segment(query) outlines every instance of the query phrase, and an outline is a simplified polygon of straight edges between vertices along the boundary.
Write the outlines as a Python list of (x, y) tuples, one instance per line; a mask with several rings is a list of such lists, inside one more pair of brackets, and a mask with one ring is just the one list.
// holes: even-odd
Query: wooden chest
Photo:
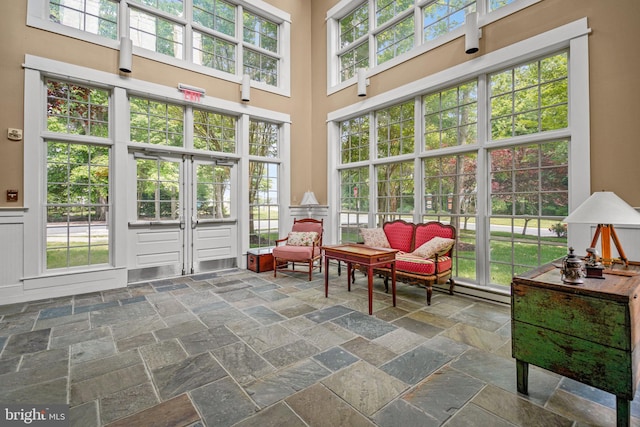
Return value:
[(259, 273), (273, 270), (273, 264), (272, 247), (267, 248), (257, 248), (251, 249), (247, 251), (247, 268), (252, 271)]
[[(603, 279), (587, 278), (582, 285), (566, 284), (562, 282), (559, 268), (550, 264), (514, 278), (511, 287), (512, 333), (512, 353), (516, 361), (518, 391), (526, 394), (528, 385), (528, 364), (532, 364), (616, 395), (618, 425), (629, 425), (629, 401), (633, 399), (639, 378), (638, 364), (639, 360), (640, 323), (640, 275), (633, 276), (610, 274), (605, 274)], [(638, 266), (630, 266), (630, 270), (637, 270)]]

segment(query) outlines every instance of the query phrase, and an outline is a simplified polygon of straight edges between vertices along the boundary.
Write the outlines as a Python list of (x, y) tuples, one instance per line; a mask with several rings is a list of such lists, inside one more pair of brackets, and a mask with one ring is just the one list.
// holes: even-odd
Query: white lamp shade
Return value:
[(308, 191), (304, 193), (301, 203), (301, 205), (318, 205), (319, 203), (316, 198), (313, 192), (312, 191)]
[(120, 41), (119, 62), (119, 70), (124, 73), (131, 73), (132, 69), (132, 40), (127, 37), (122, 37)]
[(469, 12), (465, 17), (465, 22), (464, 26), (465, 32), (465, 53), (472, 54), (478, 52), (479, 48), (479, 35), (478, 20), (478, 16), (477, 12)]
[(640, 213), (615, 194), (611, 192), (602, 191), (594, 193), (568, 216), (563, 221), (567, 223), (597, 224), (636, 225), (640, 224)]
[(242, 79), (241, 90), (241, 100), (246, 102), (250, 101), (250, 77), (248, 74), (244, 74)]

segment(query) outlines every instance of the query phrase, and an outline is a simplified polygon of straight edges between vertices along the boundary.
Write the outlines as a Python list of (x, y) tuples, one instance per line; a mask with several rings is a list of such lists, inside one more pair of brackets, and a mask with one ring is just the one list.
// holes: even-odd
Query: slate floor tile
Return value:
[[(375, 427), (372, 422), (326, 388), (320, 384), (316, 384), (286, 399), (286, 403), (310, 426), (338, 426), (361, 427)], [(328, 412), (326, 408), (332, 408)]]
[(378, 426), (383, 427), (437, 427), (441, 425), (439, 421), (402, 399), (397, 399), (392, 402), (374, 415), (373, 419)]
[(178, 363), (166, 366), (153, 371), (152, 374), (160, 395), (163, 400), (169, 399), (183, 393), (224, 377), (226, 373), (222, 367), (213, 358), (209, 353), (204, 353), (196, 356), (190, 357)]
[(222, 365), (238, 383), (243, 385), (261, 378), (276, 369), (268, 363), (252, 349), (243, 342), (235, 342), (235, 343), (213, 350), (212, 353)]
[(425, 412), (437, 420), (441, 424), (446, 421), (459, 410), (477, 393), (481, 390), (485, 383), (477, 379), (453, 369), (445, 368), (421, 383), (404, 396), (404, 400)]
[(107, 424), (113, 421), (133, 414), (153, 406), (159, 403), (150, 381), (103, 397), (99, 399), (100, 417), (103, 424)]
[(359, 360), (358, 358), (346, 351), (340, 347), (334, 347), (314, 356), (314, 359), (318, 361), (323, 365), (333, 371), (336, 371), (352, 364)]
[(369, 315), (358, 312), (353, 312), (349, 314), (332, 320), (332, 322), (342, 327), (366, 338), (372, 340), (393, 331), (396, 327), (388, 323)]
[(149, 420), (153, 420), (153, 427), (168, 427), (189, 426), (201, 419), (186, 393), (181, 395), (140, 412), (116, 421), (108, 425), (108, 427), (121, 427), (144, 426), (149, 425)]
[(163, 367), (169, 365), (177, 363), (186, 359), (188, 355), (180, 344), (177, 339), (171, 339), (148, 345), (139, 348), (139, 352), (148, 367), (152, 371)]
[(258, 408), (255, 405), (230, 377), (226, 377), (191, 391), (191, 395), (194, 402), (202, 416), (205, 423), (210, 426), (223, 427), (230, 426), (241, 420), (254, 414)]
[(48, 346), (51, 329), (47, 328), (30, 332), (25, 332), (11, 335), (7, 341), (2, 356), (4, 358), (20, 355), (38, 352), (46, 349)]
[(214, 328), (205, 330), (181, 337), (180, 340), (183, 346), (190, 355), (194, 355), (215, 349), (239, 341), (239, 338), (224, 326)]
[(264, 306), (255, 306), (244, 310), (245, 313), (256, 320), (261, 324), (268, 325), (279, 322), (287, 318)]
[(525, 425), (531, 427), (545, 427), (549, 426), (568, 427), (573, 426), (573, 421), (560, 415), (554, 413), (534, 404), (527, 400), (492, 385), (488, 385), (470, 401), (471, 402), (489, 412), (499, 416), (516, 425)]
[(71, 383), (69, 402), (72, 406), (78, 405), (143, 383), (150, 380), (142, 363), (138, 364), (113, 371), (79, 382)]
[(447, 427), (459, 427), (480, 426), (503, 427), (514, 427), (515, 425), (494, 414), (492, 414), (473, 404), (469, 404), (464, 407), (455, 414), (447, 423)]
[(312, 356), (318, 353), (319, 349), (304, 340), (299, 340), (265, 352), (262, 356), (276, 368), (280, 368), (294, 363), (304, 358)]
[(263, 353), (272, 349), (297, 341), (300, 337), (278, 324), (269, 326), (265, 326), (250, 330), (239, 334), (242, 339), (258, 353)]
[(256, 381), (245, 386), (246, 391), (257, 404), (262, 408), (266, 407), (299, 391), (314, 384), (329, 375), (330, 371), (311, 359), (310, 359), (268, 375)]
[(451, 357), (432, 349), (427, 345), (422, 345), (413, 349), (384, 364), (381, 368), (383, 371), (395, 377), (408, 384), (414, 385), (421, 381), (426, 377), (449, 361)]
[(279, 403), (261, 411), (254, 415), (234, 425), (234, 427), (263, 427), (267, 426), (280, 427), (305, 427), (309, 424), (305, 424), (296, 413), (291, 410), (288, 406), (283, 403)]
[(357, 337), (341, 345), (345, 349), (351, 353), (375, 366), (381, 365), (397, 356), (397, 354), (382, 346), (361, 337)]
[(335, 394), (343, 399), (366, 416), (371, 416), (381, 408), (392, 400), (407, 388), (406, 384), (365, 362), (360, 361), (338, 372), (323, 380), (322, 383)]

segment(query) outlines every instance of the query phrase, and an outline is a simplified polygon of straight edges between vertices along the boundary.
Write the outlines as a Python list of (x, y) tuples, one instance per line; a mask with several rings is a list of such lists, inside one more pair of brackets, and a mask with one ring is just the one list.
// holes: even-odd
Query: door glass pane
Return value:
[(196, 168), (197, 173), (196, 196), (196, 205), (198, 218), (207, 219), (212, 219), (227, 218), (231, 216), (231, 166), (219, 166), (211, 164), (199, 164)]

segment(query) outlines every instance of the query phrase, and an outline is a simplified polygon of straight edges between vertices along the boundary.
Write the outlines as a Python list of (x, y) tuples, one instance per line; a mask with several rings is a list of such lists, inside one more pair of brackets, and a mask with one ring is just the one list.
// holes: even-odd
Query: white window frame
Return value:
[[(339, 123), (344, 120), (366, 114), (388, 105), (410, 99), (420, 102), (424, 94), (480, 77), (478, 91), (484, 91), (486, 86), (486, 74), (566, 49), (569, 53), (569, 128), (545, 132), (544, 134), (524, 135), (514, 138), (504, 145), (562, 138), (569, 139), (569, 181), (571, 185), (569, 196), (569, 212), (590, 196), (590, 169), (583, 166), (590, 164), (589, 67), (588, 37), (590, 30), (585, 17), (530, 38), (455, 66), (385, 93), (368, 98), (366, 103), (360, 102), (329, 113), (327, 117), (328, 127), (328, 182), (336, 183), (328, 187), (328, 206), (340, 206), (340, 170), (355, 164), (341, 165), (339, 156), (340, 140)], [(501, 142), (488, 141), (488, 108), (481, 108), (478, 112), (478, 179), (486, 179), (488, 163), (487, 150), (501, 147)], [(477, 229), (477, 242), (484, 242), (485, 247), (479, 247), (477, 261), (480, 267), (477, 276), (481, 291), (487, 291), (488, 265), (488, 239), (486, 226)], [(478, 195), (478, 213), (486, 220), (488, 213), (488, 180), (482, 193)], [(339, 238), (339, 208), (330, 213), (336, 225), (328, 232), (333, 240)], [(439, 155), (448, 155), (468, 151), (471, 146), (459, 146), (440, 150)], [(421, 122), (416, 122), (416, 141), (422, 141)], [(420, 221), (423, 214), (420, 203), (414, 214), (414, 221)], [(418, 163), (426, 154), (417, 149), (413, 156)], [(375, 194), (370, 196), (370, 206), (375, 206)], [(576, 238), (570, 235), (568, 244), (573, 245)], [(416, 194), (422, 194), (421, 186), (417, 185)], [(479, 94), (479, 102), (487, 96)], [(507, 288), (497, 292), (508, 292)], [(423, 145), (416, 142), (416, 148)], [(423, 177), (416, 177), (416, 183)]]
[[(426, 52), (434, 49), (464, 35), (464, 30), (462, 26), (434, 40), (424, 42), (423, 37), (423, 28), (422, 8), (434, 0), (415, 0), (415, 5), (400, 14), (375, 28), (375, 0), (364, 0), (369, 3), (369, 67), (367, 71), (367, 78), (394, 67)], [(339, 20), (351, 12), (363, 3), (363, 0), (341, 0), (326, 13), (327, 31), (327, 95), (332, 94), (357, 83), (357, 75), (342, 82), (340, 80), (340, 56), (346, 49), (339, 49)], [(394, 58), (377, 65), (375, 40), (376, 34), (393, 25), (412, 14), (414, 15), (414, 48)], [(478, 24), (482, 27), (541, 1), (542, 0), (517, 0), (492, 12), (488, 13), (488, 0), (477, 0)]]
[[(280, 124), (280, 176), (287, 176), (289, 170), (291, 137), (290, 126), (291, 120), (288, 114), (209, 96), (202, 97), (200, 102), (185, 100), (184, 94), (174, 87), (169, 87), (132, 78), (124, 79), (115, 74), (27, 54), (24, 61), (25, 77), (24, 115), (33, 119), (25, 122), (24, 148), (30, 155), (24, 157), (24, 207), (24, 270), (23, 285), (25, 292), (44, 297), (60, 296), (76, 293), (120, 287), (127, 282), (128, 253), (126, 248), (128, 221), (136, 221), (127, 205), (130, 186), (128, 171), (130, 148), (143, 148), (143, 144), (131, 143), (129, 139), (129, 119), (128, 96), (150, 97), (187, 106), (187, 110), (194, 106), (238, 117), (238, 145), (236, 153), (224, 153), (224, 157), (238, 164), (239, 173), (248, 178), (248, 141), (249, 119), (253, 118)], [(110, 200), (122, 200), (112, 204), (110, 214), (113, 219), (113, 228), (110, 235), (113, 250), (110, 266), (100, 266), (69, 272), (47, 271), (44, 257), (45, 219), (41, 207), (46, 188), (46, 151), (43, 141), (48, 137), (59, 140), (61, 135), (46, 131), (46, 88), (44, 84), (44, 77), (58, 78), (64, 76), (63, 80), (112, 90), (112, 98), (110, 102), (111, 181)], [(249, 246), (248, 231), (245, 227), (248, 222), (248, 198), (238, 197), (236, 212), (247, 217), (238, 218), (241, 253)], [(187, 147), (149, 147), (168, 154), (191, 154), (202, 158), (203, 151)], [(279, 189), (281, 204), (290, 199), (290, 183), (282, 178)], [(104, 138), (67, 135), (64, 140), (105, 143)], [(238, 186), (238, 194), (248, 194), (248, 180), (242, 177)], [(279, 225), (284, 229), (289, 220), (286, 208), (283, 204), (282, 210), (285, 214), (280, 219)], [(186, 141), (191, 132), (189, 120), (185, 125)], [(237, 265), (243, 265), (244, 257), (239, 253)], [(36, 294), (45, 288), (47, 293)]]
[[(232, 74), (192, 62), (192, 36), (193, 32), (191, 18), (192, 0), (184, 0), (184, 17), (173, 16), (130, 0), (120, 0), (119, 19), (119, 34), (117, 40), (110, 39), (50, 21), (48, 15), (48, 0), (28, 0), (27, 7), (27, 26), (70, 37), (119, 51), (120, 37), (129, 33), (129, 29), (127, 25), (129, 2), (133, 8), (156, 15), (175, 23), (184, 26), (183, 39), (183, 58), (174, 58), (161, 53), (134, 46), (133, 51), (134, 55), (239, 84), (242, 82), (242, 47), (244, 43), (242, 36), (242, 20), (244, 7), (253, 13), (278, 24), (278, 42), (279, 50), (277, 55), (271, 55), (278, 59), (278, 86), (269, 85), (263, 82), (251, 81), (251, 86), (261, 90), (289, 97), (291, 96), (291, 18), (290, 14), (262, 0), (225, 0), (237, 6), (236, 34), (233, 43), (237, 44), (236, 57), (236, 73)], [(117, 68), (113, 72), (117, 74)]]

